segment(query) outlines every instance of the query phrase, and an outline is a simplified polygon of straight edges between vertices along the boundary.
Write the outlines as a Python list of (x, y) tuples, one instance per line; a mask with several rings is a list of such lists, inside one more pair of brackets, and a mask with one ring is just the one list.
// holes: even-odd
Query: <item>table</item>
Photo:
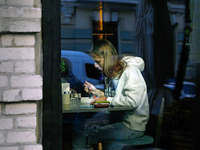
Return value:
[(96, 112), (109, 111), (107, 112), (114, 111), (122, 111), (133, 110), (133, 107), (116, 106), (112, 107), (104, 108), (94, 108), (94, 106), (92, 105), (90, 105), (90, 103), (93, 99), (94, 98), (86, 97), (81, 97), (81, 104), (75, 108), (72, 108), (74, 107), (69, 105), (71, 104), (63, 104), (63, 109), (62, 113), (74, 113), (89, 112)]
[[(101, 112), (122, 111), (133, 110), (133, 107), (121, 107), (117, 106), (105, 108), (94, 108), (94, 106), (89, 104), (92, 99), (90, 98), (81, 98), (81, 102), (80, 106), (77, 107), (79, 108), (74, 108), (70, 107), (70, 104), (64, 104), (62, 105), (63, 109), (62, 111), (63, 115), (63, 136), (64, 134), (63, 138), (65, 142), (68, 141), (67, 146), (68, 147), (70, 147), (69, 149), (71, 149), (71, 135), (72, 137), (73, 132), (72, 130), (68, 130), (73, 128), (73, 126), (72, 124), (74, 120), (73, 119), (77, 116), (73, 116), (74, 115), (76, 115), (78, 113), (90, 113), (92, 114), (96, 112)], [(66, 138), (66, 139), (64, 138), (65, 136)], [(71, 116), (72, 114), (72, 117), (69, 116)]]
[(82, 104), (78, 107), (80, 108), (71, 108), (69, 104), (63, 104), (63, 109), (62, 113), (74, 113), (89, 112), (96, 112), (107, 111), (111, 112), (109, 111), (122, 111), (133, 110), (133, 107), (123, 107), (117, 106), (105, 108), (94, 108), (94, 106), (87, 103), (80, 103)]

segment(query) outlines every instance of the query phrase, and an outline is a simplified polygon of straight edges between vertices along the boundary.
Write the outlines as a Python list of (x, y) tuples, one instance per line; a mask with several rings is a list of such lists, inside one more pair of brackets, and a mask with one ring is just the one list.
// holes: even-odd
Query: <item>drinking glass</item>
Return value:
[(76, 108), (80, 108), (81, 102), (81, 93), (71, 93), (70, 96), (70, 108), (74, 108), (72, 109)]

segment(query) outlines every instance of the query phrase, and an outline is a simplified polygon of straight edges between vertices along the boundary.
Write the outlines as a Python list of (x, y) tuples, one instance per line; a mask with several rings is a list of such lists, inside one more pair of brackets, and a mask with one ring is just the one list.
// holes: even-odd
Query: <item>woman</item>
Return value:
[[(88, 139), (91, 144), (102, 142), (104, 149), (119, 149), (123, 148), (119, 146), (113, 148), (114, 144), (105, 145), (102, 141), (109, 139), (114, 139), (119, 141), (125, 139), (133, 139), (137, 137), (143, 136), (149, 117), (149, 106), (148, 101), (146, 84), (141, 73), (144, 68), (144, 62), (140, 57), (127, 56), (120, 59), (117, 54), (116, 50), (112, 44), (107, 40), (101, 39), (94, 44), (91, 49), (91, 56), (102, 69), (106, 76), (112, 79), (109, 81), (105, 91), (109, 89), (111, 92), (105, 93), (97, 89), (91, 84), (87, 82), (84, 84), (86, 92), (90, 92), (98, 96), (90, 103), (94, 105), (94, 101), (109, 101), (111, 105), (116, 106), (125, 106), (134, 107), (133, 111), (123, 111), (116, 114), (111, 114), (111, 121), (109, 125), (111, 128), (95, 133), (95, 135), (89, 135)], [(82, 140), (83, 147), (76, 147), (79, 148), (84, 148), (84, 140)], [(111, 83), (113, 83), (113, 87), (110, 87)], [(115, 93), (112, 91), (114, 89)]]

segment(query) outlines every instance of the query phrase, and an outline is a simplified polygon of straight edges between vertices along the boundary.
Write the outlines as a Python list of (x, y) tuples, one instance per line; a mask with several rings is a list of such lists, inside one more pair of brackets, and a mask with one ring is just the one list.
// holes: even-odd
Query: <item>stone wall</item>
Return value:
[(0, 0), (0, 150), (42, 150), (40, 129), (41, 131), (41, 113), (40, 106), (42, 99), (42, 88), (43, 84), (42, 73), (41, 32), (41, 4), (40, 0)]

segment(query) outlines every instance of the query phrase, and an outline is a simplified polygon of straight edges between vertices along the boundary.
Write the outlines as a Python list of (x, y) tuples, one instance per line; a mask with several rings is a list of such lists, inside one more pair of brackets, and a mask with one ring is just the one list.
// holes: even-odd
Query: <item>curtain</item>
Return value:
[(153, 59), (154, 65), (154, 69), (155, 81), (156, 87), (162, 87), (163, 85), (166, 81), (166, 79), (175, 77), (174, 76), (174, 46), (173, 33), (168, 11), (167, 2), (166, 0), (152, 0), (152, 5), (154, 9), (154, 31), (153, 35), (154, 55)]
[(148, 0), (141, 0), (137, 11), (137, 15), (135, 29), (134, 29), (136, 41), (135, 45), (136, 47), (137, 55), (143, 58), (145, 62), (145, 71), (142, 73), (147, 83), (148, 89), (154, 88), (158, 88), (163, 87), (163, 85), (166, 81), (166, 79), (174, 77), (174, 52), (173, 33), (171, 24), (166, 0), (152, 0), (151, 2)]
[(145, 62), (145, 71), (143, 72), (142, 73), (146, 81), (148, 88), (150, 88), (154, 87), (155, 83), (154, 84), (155, 79), (154, 76), (154, 72), (152, 69), (154, 65), (153, 60), (153, 40), (154, 22), (153, 16), (154, 14), (153, 9), (150, 3), (147, 3), (146, 0), (141, 0), (138, 6), (137, 13), (137, 17), (134, 31), (135, 35), (135, 47), (137, 56), (139, 56), (143, 58)]
[(159, 109), (157, 106), (159, 105), (163, 96), (166, 101), (166, 105), (175, 100), (172, 92), (164, 88), (163, 85), (168, 78), (174, 78), (174, 52), (173, 33), (171, 24), (166, 0), (151, 0), (153, 1), (145, 0), (141, 0), (138, 7), (137, 14), (136, 23), (134, 31), (135, 35), (136, 43), (135, 43), (137, 55), (143, 58), (145, 62), (145, 69), (143, 75), (147, 84), (149, 101), (154, 105), (151, 108), (151, 112), (157, 113)]

